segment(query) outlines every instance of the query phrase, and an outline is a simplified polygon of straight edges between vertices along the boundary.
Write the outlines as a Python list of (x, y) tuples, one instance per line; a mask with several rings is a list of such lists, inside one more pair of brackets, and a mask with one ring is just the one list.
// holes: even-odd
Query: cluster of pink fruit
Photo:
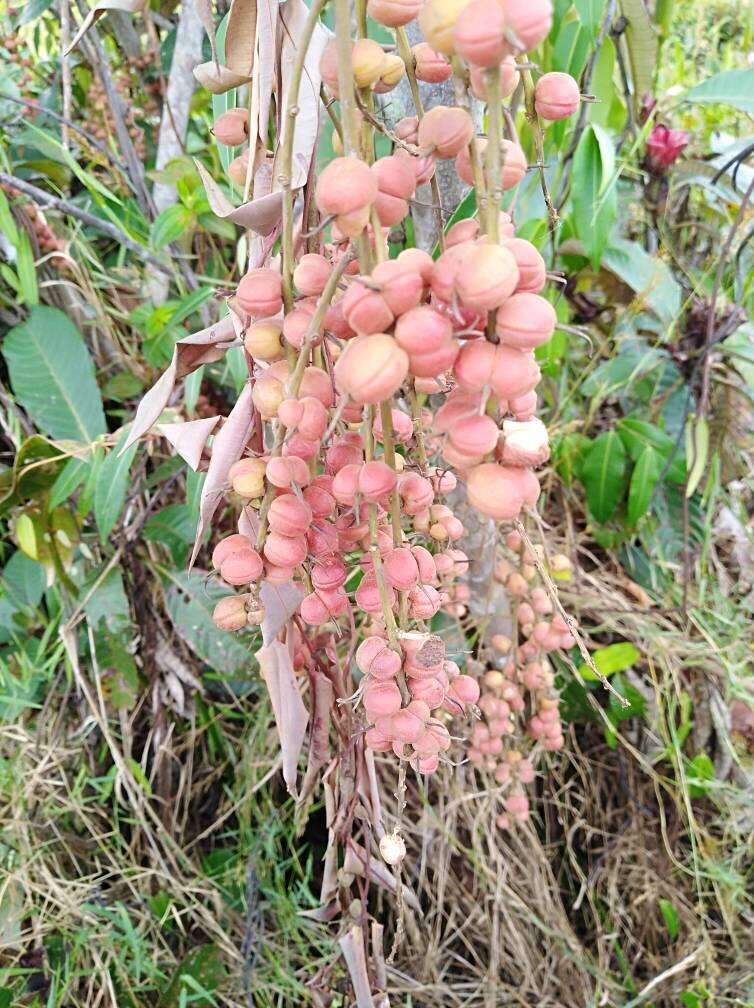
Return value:
[[(559, 711), (559, 697), (554, 685), (553, 672), (545, 653), (561, 648), (570, 649), (575, 644), (571, 629), (560, 614), (553, 615), (553, 604), (546, 590), (534, 584), (537, 574), (535, 558), (525, 546), (519, 533), (513, 530), (505, 537), (510, 559), (500, 556), (494, 574), (515, 604), (515, 624), (521, 639), (517, 645), (509, 638), (499, 634), (492, 637), (491, 644), (500, 659), (482, 677), (483, 689), (479, 707), (485, 719), (474, 727), (467, 755), (471, 763), (490, 772), (501, 786), (510, 789), (498, 825), (508, 827), (511, 818), (525, 822), (529, 811), (528, 801), (521, 786), (530, 783), (534, 775), (534, 755), (524, 758), (517, 746), (522, 730), (546, 751), (556, 751), (562, 748), (564, 740)], [(568, 575), (571, 563), (563, 554), (549, 558), (550, 570), (559, 576)]]
[[(523, 642), (503, 664), (486, 672), (482, 700), (476, 678), (462, 674), (428, 624), (441, 609), (462, 617), (468, 599), (466, 554), (455, 546), (465, 529), (447, 501), (461, 475), (469, 503), (487, 518), (512, 522), (540, 496), (535, 469), (549, 458), (547, 431), (535, 415), (540, 372), (533, 352), (550, 338), (556, 325), (556, 310), (542, 294), (547, 280), (546, 264), (532, 243), (515, 235), (512, 218), (499, 207), (501, 193), (518, 185), (527, 170), (527, 158), (515, 138), (483, 139), (465, 107), (438, 107), (397, 124), (394, 154), (374, 160), (362, 112), (353, 109), (359, 139), (321, 171), (313, 194), (320, 225), (294, 242), (295, 263), (251, 269), (240, 282), (230, 305), (242, 322), (256, 409), (270, 436), (229, 470), (232, 489), (255, 519), (253, 532), (226, 537), (215, 549), (212, 562), (226, 583), (249, 590), (222, 600), (215, 611), (216, 624), (231, 631), (262, 622), (261, 580), (278, 585), (296, 579), (306, 587), (295, 633), (349, 626), (363, 635), (354, 663), (362, 676), (356, 697), (365, 714), (365, 744), (404, 759), (422, 773), (430, 773), (451, 744), (449, 718), (479, 706), (486, 719), (474, 728), (468, 757), (511, 788), (505, 814), (519, 820), (529, 812), (521, 787), (532, 779), (534, 764), (503, 744), (517, 716), (529, 710), (528, 733), (551, 751), (562, 746), (557, 697), (544, 652), (573, 643), (568, 626), (551, 612), (550, 598), (520, 571), (506, 570), (506, 587), (517, 603)], [(364, 37), (350, 46), (350, 72), (357, 88), (384, 92), (409, 71), (421, 80), (442, 80), (454, 72), (475, 97), (510, 96), (529, 67), (514, 57), (538, 45), (550, 31), (551, 0), (369, 0), (368, 13), (382, 25), (399, 29), (418, 15), (426, 40), (413, 48), (411, 65)], [(478, 187), (479, 216), (455, 223), (444, 236), (438, 259), (414, 247), (388, 259), (388, 232), (407, 218), (417, 187), (431, 179), (438, 159), (453, 159), (459, 176)], [(535, 85), (536, 115), (553, 121), (574, 113), (580, 100), (577, 83), (563, 74), (544, 74)], [(344, 83), (342, 46), (327, 45), (319, 65), (325, 87), (336, 100)], [(247, 140), (248, 115), (234, 108), (218, 119), (213, 130), (221, 142), (238, 146)], [(242, 154), (235, 178), (247, 173)], [(518, 548), (521, 571), (530, 566)]]

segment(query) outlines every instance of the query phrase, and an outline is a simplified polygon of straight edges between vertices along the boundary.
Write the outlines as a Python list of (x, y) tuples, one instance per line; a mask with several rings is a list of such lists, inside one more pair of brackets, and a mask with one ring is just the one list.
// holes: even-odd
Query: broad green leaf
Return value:
[(563, 22), (558, 32), (553, 49), (553, 66), (555, 70), (568, 73), (578, 79), (581, 75), (587, 60), (591, 43), (590, 31), (581, 24), (577, 19)]
[(652, 312), (669, 328), (678, 318), (681, 308), (682, 291), (680, 286), (665, 263), (658, 258), (647, 253), (639, 243), (616, 238), (611, 241), (602, 258), (602, 265), (614, 273), (629, 286)]
[[(634, 645), (627, 641), (623, 641), (599, 649), (592, 653), (592, 658), (596, 667), (602, 676), (608, 678), (633, 666), (641, 657), (640, 653)], [(597, 677), (585, 663), (579, 666), (579, 672), (584, 679), (590, 681), (596, 681)]]
[(179, 571), (171, 573), (166, 593), (166, 604), (168, 613), (177, 631), (194, 653), (239, 692), (249, 688), (251, 670), (257, 666), (251, 653), (254, 638), (251, 634), (235, 635), (220, 631), (215, 627), (211, 617), (215, 604), (229, 593), (215, 581), (208, 579), (206, 573), (195, 569), (190, 573)]
[(634, 462), (638, 461), (646, 448), (651, 447), (663, 457), (663, 464), (673, 455), (673, 460), (668, 468), (667, 478), (672, 482), (681, 484), (685, 482), (686, 473), (684, 457), (680, 445), (666, 433), (651, 423), (632, 417), (626, 417), (617, 422), (616, 427), (626, 448)]
[(665, 923), (670, 939), (673, 940), (678, 936), (680, 928), (680, 918), (677, 910), (673, 903), (666, 899), (661, 898), (659, 901), (659, 907)]
[(153, 223), (150, 238), (152, 245), (157, 249), (161, 249), (181, 237), (189, 228), (194, 220), (194, 216), (191, 210), (181, 204), (173, 204), (160, 213)]
[(601, 22), (603, 17), (605, 5), (605, 0), (574, 0), (574, 5), (579, 15), (579, 18), (583, 26), (588, 30), (590, 37), (592, 44), (596, 39)]
[(4, 594), (12, 603), (15, 609), (35, 608), (41, 600), (45, 585), (45, 576), (43, 567), (20, 550), (11, 556), (0, 575), (0, 584), (4, 590)]
[(73, 457), (66, 464), (58, 476), (50, 491), (49, 507), (53, 509), (66, 501), (86, 478), (88, 474), (91, 463), (90, 457), (83, 458)]
[(598, 268), (617, 215), (617, 203), (616, 190), (612, 176), (614, 167), (614, 154), (612, 143), (603, 129), (595, 125), (588, 125), (581, 136), (574, 158), (571, 196), (573, 212), (573, 223), (576, 234), (581, 241), (594, 269)]
[(121, 445), (125, 442), (128, 433), (126, 429), (121, 435), (116, 444), (102, 464), (94, 494), (94, 510), (96, 523), (100, 534), (100, 540), (104, 544), (119, 519), (124, 505), (129, 484), (129, 472), (138, 444), (133, 444), (121, 456), (119, 453)]
[(573, 432), (561, 437), (554, 446), (553, 455), (553, 461), (558, 473), (565, 484), (569, 487), (580, 475), (584, 457), (591, 445), (590, 439), (585, 435), (578, 432)]
[(749, 114), (754, 114), (754, 68), (724, 71), (709, 78), (686, 93), (683, 101), (699, 104), (721, 103), (729, 105)]
[(65, 314), (57, 309), (45, 306), (35, 306), (26, 321), (10, 330), (5, 339), (2, 350), (7, 363), (13, 392), (36, 426), (58, 439), (70, 439), (90, 443), (106, 431), (105, 419), (92, 361), (83, 339)]
[(654, 448), (647, 446), (637, 460), (632, 473), (628, 492), (627, 519), (629, 525), (633, 527), (647, 514), (652, 495), (665, 463), (661, 455)]
[(634, 103), (639, 106), (645, 94), (653, 92), (658, 53), (658, 42), (656, 32), (650, 18), (645, 0), (620, 0), (620, 9), (627, 22), (624, 35), (629, 55), (633, 88)]
[(597, 438), (583, 461), (581, 473), (581, 479), (585, 487), (590, 512), (598, 522), (604, 523), (612, 517), (625, 492), (627, 477), (627, 453), (616, 430), (611, 430), (602, 434)]
[(130, 609), (121, 571), (118, 567), (111, 568), (104, 577), (101, 577), (104, 566), (92, 569), (81, 588), (81, 598), (88, 598), (84, 609), (87, 619), (94, 630), (103, 633), (107, 632), (117, 635), (130, 625), (131, 621)]
[(23, 9), (18, 22), (19, 27), (30, 23), (37, 19), (51, 7), (55, 0), (28, 0)]

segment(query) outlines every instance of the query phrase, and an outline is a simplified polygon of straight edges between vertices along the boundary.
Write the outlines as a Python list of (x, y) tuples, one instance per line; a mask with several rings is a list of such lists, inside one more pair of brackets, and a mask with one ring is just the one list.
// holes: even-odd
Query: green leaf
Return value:
[(603, 265), (627, 284), (657, 316), (665, 324), (670, 327), (680, 315), (682, 294), (680, 286), (673, 276), (667, 265), (658, 258), (649, 254), (638, 243), (621, 239), (613, 239), (603, 255)]
[[(219, 986), (227, 973), (219, 949), (214, 944), (205, 944), (191, 950), (176, 969), (171, 981), (159, 1002), (159, 1008), (180, 1008), (189, 1003), (199, 1008), (207, 1008), (218, 1003), (211, 995)], [(199, 997), (195, 994), (189, 998), (185, 997), (186, 988), (200, 992)]]
[(102, 544), (106, 543), (108, 536), (115, 526), (123, 508), (129, 483), (129, 472), (138, 444), (133, 444), (123, 455), (119, 455), (120, 447), (125, 441), (128, 433), (125, 429), (103, 463), (94, 492), (94, 512)]
[(653, 424), (633, 417), (627, 417), (618, 421), (616, 426), (622, 441), (633, 461), (637, 462), (647, 448), (652, 448), (662, 456), (665, 463), (672, 455), (673, 459), (668, 469), (667, 478), (672, 482), (680, 484), (685, 482), (686, 472), (683, 454), (675, 440)]
[(612, 516), (625, 491), (627, 478), (627, 453), (616, 430), (611, 430), (600, 435), (595, 441), (585, 458), (582, 465), (581, 479), (585, 487), (589, 509), (596, 520), (601, 523), (608, 521)]
[(614, 148), (606, 132), (600, 126), (589, 124), (581, 136), (574, 158), (572, 192), (573, 225), (577, 236), (581, 241), (594, 269), (598, 269), (617, 215), (617, 196), (613, 177), (614, 167)]
[(38, 18), (52, 6), (54, 0), (28, 0), (19, 18), (18, 23), (19, 27), (30, 23)]
[(83, 339), (65, 314), (57, 309), (45, 306), (35, 306), (26, 321), (10, 330), (5, 339), (2, 351), (8, 366), (12, 388), (18, 400), (38, 427), (57, 439), (71, 439), (90, 443), (106, 431), (105, 419), (92, 361)]
[(653, 92), (658, 53), (658, 42), (656, 32), (650, 18), (645, 0), (620, 0), (621, 11), (627, 22), (624, 35), (629, 55), (633, 88), (634, 103), (639, 106), (645, 94)]
[(567, 73), (579, 79), (587, 60), (591, 41), (590, 32), (576, 19), (562, 23), (553, 48), (553, 69)]
[(635, 526), (647, 513), (652, 495), (664, 465), (663, 457), (653, 448), (648, 446), (643, 451), (637, 460), (631, 476), (628, 495), (627, 519), (629, 526)]
[(43, 567), (20, 550), (12, 555), (3, 569), (0, 579), (5, 595), (11, 602), (15, 609), (35, 609), (41, 600), (45, 585), (45, 575)]
[(754, 68), (723, 71), (715, 75), (688, 91), (684, 97), (684, 101), (699, 104), (719, 103), (728, 105), (750, 114), (754, 113)]
[(590, 439), (585, 435), (578, 432), (573, 432), (564, 436), (554, 445), (553, 458), (555, 466), (564, 483), (568, 486), (572, 485), (575, 479), (579, 479), (584, 458), (591, 445)]
[[(251, 635), (237, 636), (217, 630), (212, 621), (211, 614), (217, 601), (230, 593), (216, 582), (207, 579), (206, 573), (194, 569), (190, 574), (182, 571), (171, 573), (169, 586), (166, 592), (166, 605), (168, 613), (176, 629), (196, 655), (217, 673), (233, 679), (228, 683), (238, 690), (249, 688), (249, 674), (253, 664), (250, 645), (254, 639)], [(240, 676), (244, 677), (245, 682), (237, 682)]]
[(153, 246), (157, 249), (165, 247), (183, 235), (190, 227), (194, 219), (193, 211), (180, 204), (175, 204), (168, 207), (158, 215), (151, 228), (150, 240)]
[(711, 758), (705, 753), (700, 753), (688, 762), (687, 771), (690, 797), (697, 798), (702, 797), (708, 793), (711, 785), (715, 779), (715, 769)]
[(25, 230), (19, 232), (16, 246), (17, 258), (15, 263), (18, 280), (19, 301), (31, 307), (39, 303), (38, 286), (33, 252), (28, 234)]
[[(607, 678), (619, 672), (624, 671), (634, 665), (640, 658), (640, 653), (636, 647), (629, 642), (623, 641), (599, 649), (592, 653), (594, 663), (601, 675)], [(578, 668), (581, 675), (586, 681), (599, 681), (591, 670), (585, 663)]]
[(680, 918), (677, 910), (673, 904), (669, 900), (661, 898), (659, 901), (659, 907), (663, 917), (670, 938), (675, 939), (678, 935), (680, 927)]
[(89, 458), (72, 457), (66, 464), (56, 479), (50, 491), (49, 508), (54, 509), (66, 501), (87, 477), (91, 463)]
[(592, 44), (596, 39), (602, 19), (605, 6), (605, 0), (574, 0), (574, 5), (579, 15), (579, 18), (583, 26), (588, 30)]

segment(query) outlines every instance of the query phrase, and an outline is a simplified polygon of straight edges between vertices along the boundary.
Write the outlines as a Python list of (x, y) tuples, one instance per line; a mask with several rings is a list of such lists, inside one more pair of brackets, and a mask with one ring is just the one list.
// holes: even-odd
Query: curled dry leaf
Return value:
[[(355, 875), (366, 878), (370, 881), (385, 888), (393, 894), (397, 892), (397, 880), (382, 860), (373, 856), (368, 856), (364, 848), (349, 837), (347, 842), (343, 868), (348, 874)], [(415, 894), (404, 884), (403, 889), (403, 897), (407, 905), (417, 912), (421, 909)]]
[(210, 44), (213, 62), (219, 71), (214, 17), (212, 9), (212, 0), (194, 0), (197, 14), (207, 34)]
[(190, 421), (164, 424), (160, 425), (160, 431), (175, 450), (195, 472), (198, 468), (207, 439), (220, 419), (219, 415)]
[(132, 14), (141, 13), (146, 6), (148, 0), (102, 0), (89, 10), (81, 24), (78, 31), (63, 54), (67, 55), (75, 48), (86, 33), (101, 17), (111, 11)]
[(212, 47), (213, 57), (212, 61), (194, 67), (194, 75), (200, 84), (214, 94), (221, 94), (250, 82), (254, 63), (254, 50), (257, 15), (256, 0), (233, 0), (229, 14), (225, 42), (224, 65), (219, 64), (214, 39), (214, 27), (209, 0), (196, 0), (198, 13), (208, 33)]
[(193, 566), (200, 547), (204, 530), (213, 515), (227, 487), (229, 469), (240, 458), (252, 432), (254, 421), (254, 413), (252, 409), (251, 385), (246, 383), (235, 405), (214, 441), (207, 475), (202, 488), (196, 537), (189, 565), (189, 570)]
[(178, 340), (175, 346), (171, 364), (155, 384), (144, 396), (139, 404), (128, 437), (120, 451), (120, 456), (136, 441), (151, 428), (165, 408), (173, 391), (176, 381), (191, 373), (203, 364), (212, 363), (222, 358), (227, 350), (238, 343), (231, 317), (227, 316), (214, 325)]
[(302, 786), (299, 801), (303, 802), (314, 790), (319, 770), (327, 763), (330, 757), (329, 731), (330, 725), (330, 713), (334, 700), (334, 688), (329, 678), (316, 668), (311, 675), (311, 682), (313, 694), (312, 717), (309, 752), (306, 772)]
[[(322, 53), (331, 37), (331, 33), (324, 25), (318, 24), (308, 45), (296, 103), (298, 110), (295, 120), (291, 188), (296, 189), (302, 187), (308, 178), (319, 129), (321, 76), (319, 66)], [(283, 25), (281, 60), (281, 109), (287, 109), (290, 97), (292, 71), (304, 25), (309, 11), (303, 0), (289, 0), (281, 9), (280, 15)], [(278, 148), (278, 157), (284, 148), (286, 132), (290, 124), (287, 116), (283, 115), (281, 125), (282, 136)], [(279, 173), (276, 169), (273, 174), (276, 179)]]
[(256, 652), (261, 674), (269, 693), (281, 746), (283, 774), (289, 793), (295, 796), (298, 759), (303, 745), (308, 719), (308, 713), (300, 695), (295, 672), (288, 647), (279, 641), (273, 641)]
[(358, 926), (354, 926), (339, 939), (339, 944), (350, 975), (356, 999), (357, 1008), (373, 1008), (373, 1003), (365, 953), (362, 929)]
[(221, 219), (229, 219), (240, 226), (264, 235), (270, 234), (281, 221), (282, 213), (282, 193), (271, 193), (252, 200), (235, 208), (202, 164), (197, 159), (195, 163), (201, 177), (212, 212)]
[(261, 625), (263, 643), (267, 645), (273, 642), (281, 630), (298, 610), (304, 595), (303, 589), (293, 583), (281, 584), (272, 584), (264, 580), (260, 590), (260, 597), (265, 609), (265, 616)]

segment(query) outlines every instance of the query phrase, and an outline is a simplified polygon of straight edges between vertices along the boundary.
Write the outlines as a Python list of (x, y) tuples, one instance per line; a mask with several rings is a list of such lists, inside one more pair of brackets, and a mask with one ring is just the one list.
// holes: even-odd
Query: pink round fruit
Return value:
[(397, 480), (395, 471), (384, 462), (378, 460), (365, 463), (361, 468), (358, 475), (358, 490), (364, 499), (370, 502), (376, 502), (388, 496), (395, 488)]
[(549, 457), (549, 447), (547, 430), (544, 424), (535, 418), (525, 421), (507, 420), (503, 421), (501, 445), (499, 454), (502, 461), (507, 465), (520, 466), (536, 466), (544, 464)]
[(320, 58), (319, 69), (322, 81), (326, 87), (335, 98), (339, 97), (338, 57), (336, 41), (333, 37), (325, 47)]
[(278, 497), (271, 502), (268, 514), (268, 523), (271, 530), (286, 536), (299, 536), (304, 534), (310, 526), (313, 517), (311, 507), (292, 493), (287, 493)]
[(538, 114), (544, 119), (550, 121), (562, 120), (574, 114), (578, 110), (581, 98), (579, 84), (570, 74), (559, 72), (551, 72), (543, 75), (537, 82), (535, 88), (535, 108)]
[(454, 32), (455, 48), (457, 53), (470, 64), (477, 67), (487, 68), (499, 65), (508, 49), (505, 32), (506, 25), (502, 8), (498, 0), (471, 0), (460, 14), (456, 22)]
[(248, 549), (245, 551), (232, 553), (224, 559), (219, 568), (220, 576), (228, 583), (235, 586), (246, 584), (256, 581), (262, 573), (263, 567), (261, 558), (255, 550)]
[(264, 545), (264, 554), (266, 559), (275, 566), (287, 568), (294, 568), (300, 565), (306, 558), (308, 551), (307, 540), (303, 535), (294, 537), (287, 536), (271, 531), (267, 536)]
[(445, 56), (434, 50), (426, 43), (422, 42), (413, 46), (411, 50), (415, 61), (415, 75), (417, 80), (427, 83), (442, 83), (450, 78), (452, 74), (452, 68)]
[(533, 350), (548, 341), (553, 334), (557, 320), (555, 308), (539, 294), (524, 292), (513, 294), (498, 310), (496, 320), (496, 331), (502, 342), (520, 350)]
[(380, 293), (394, 316), (401, 316), (417, 306), (421, 300), (424, 288), (424, 284), (420, 272), (407, 268), (406, 261), (402, 262), (396, 260), (386, 260), (376, 266), (372, 272), (371, 280), (380, 287)]
[(389, 308), (386, 300), (380, 292), (356, 280), (351, 283), (342, 300), (343, 314), (348, 324), (355, 333), (362, 334), (371, 334), (383, 332), (392, 325), (394, 318), (393, 312)]
[(368, 0), (367, 7), (367, 12), (375, 21), (384, 26), (393, 28), (404, 26), (417, 17), (423, 4), (423, 0)]
[(408, 202), (414, 195), (416, 184), (416, 179), (413, 167), (407, 160), (394, 155), (377, 159), (371, 169), (377, 181), (378, 191), (375, 203), (375, 208), (381, 224), (388, 227), (396, 225), (406, 217), (409, 209)]
[(296, 287), (303, 296), (319, 296), (324, 289), (332, 271), (331, 263), (323, 256), (315, 253), (307, 253), (302, 256), (294, 269), (293, 280)]
[(362, 699), (365, 710), (371, 721), (376, 718), (389, 717), (397, 713), (401, 708), (401, 695), (400, 690), (394, 682), (384, 682), (374, 681), (366, 683), (362, 695)]
[(502, 169), (501, 176), (502, 188), (507, 191), (519, 184), (524, 177), (528, 167), (525, 154), (520, 146), (513, 141), (503, 139), (502, 144)]
[(392, 396), (400, 387), (408, 372), (409, 361), (408, 356), (391, 336), (381, 333), (359, 336), (348, 344), (336, 363), (334, 371), (337, 386), (357, 403), (376, 404)]
[(249, 271), (240, 281), (237, 289), (236, 296), (239, 304), (243, 310), (252, 316), (265, 318), (276, 315), (282, 310), (282, 277), (278, 271), (267, 268), (257, 268)]
[(515, 293), (538, 293), (544, 288), (546, 281), (546, 265), (542, 256), (533, 244), (525, 239), (513, 237), (504, 241), (504, 246), (513, 256), (519, 269), (519, 281)]
[(219, 142), (228, 146), (238, 146), (248, 141), (248, 124), (249, 116), (247, 108), (232, 108), (218, 116), (213, 125), (212, 131)]
[(449, 437), (452, 445), (460, 452), (465, 455), (476, 455), (483, 456), (493, 451), (497, 444), (500, 431), (492, 418), (486, 415), (477, 415), (465, 416), (450, 428)]
[[(511, 97), (519, 82), (519, 71), (513, 55), (508, 55), (500, 62), (500, 70), (501, 74), (500, 85), (501, 98)], [(486, 100), (488, 96), (486, 78), (484, 68), (473, 66), (470, 69), (470, 87), (475, 97), (482, 101)]]
[(552, 5), (551, 0), (499, 0), (504, 14), (508, 30), (515, 39), (516, 47), (524, 51), (529, 51), (536, 48), (548, 36), (552, 23)]
[[(355, 157), (342, 157), (332, 160), (321, 173), (317, 182), (315, 198), (318, 209), (325, 215), (335, 215), (339, 226), (345, 235), (354, 236), (360, 233), (368, 220), (369, 210), (377, 195), (377, 180), (366, 163)], [(362, 226), (357, 228), (359, 221)]]
[(503, 466), (496, 463), (484, 463), (472, 469), (467, 476), (467, 492), (469, 501), (473, 507), (482, 513), (498, 521), (509, 521), (518, 517), (525, 503), (536, 504), (536, 495), (532, 502), (533, 488), (529, 478), (531, 476), (536, 484), (538, 497), (538, 483), (529, 470)]
[(467, 111), (458, 107), (434, 106), (420, 120), (418, 132), (418, 140), (420, 148), (432, 151), (442, 158), (453, 158), (463, 147), (468, 145), (474, 133), (474, 123)]
[(503, 246), (484, 243), (472, 247), (459, 266), (455, 285), (458, 296), (463, 306), (477, 312), (483, 312), (500, 307), (515, 291), (519, 278), (518, 268), (512, 254)]

